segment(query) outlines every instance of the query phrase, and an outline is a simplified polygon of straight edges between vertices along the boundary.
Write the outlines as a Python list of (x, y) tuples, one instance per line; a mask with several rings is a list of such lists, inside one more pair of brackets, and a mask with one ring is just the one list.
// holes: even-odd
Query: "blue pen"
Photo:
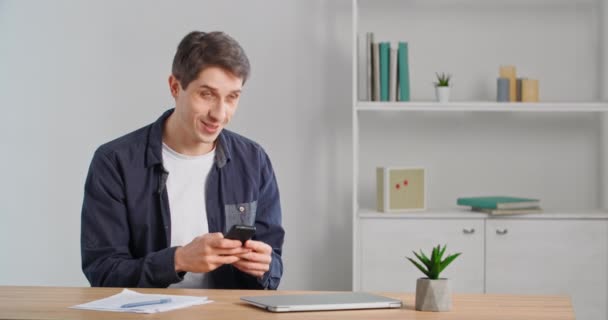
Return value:
[(144, 306), (148, 305), (161, 304), (172, 302), (170, 298), (163, 298), (158, 300), (153, 300), (137, 302), (125, 304), (120, 307), (123, 308), (130, 308)]

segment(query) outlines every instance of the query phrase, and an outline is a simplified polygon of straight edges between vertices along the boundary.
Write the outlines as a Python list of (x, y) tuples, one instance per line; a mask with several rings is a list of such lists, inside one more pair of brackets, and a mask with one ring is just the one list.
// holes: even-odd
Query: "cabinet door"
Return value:
[(486, 293), (570, 295), (577, 319), (607, 319), (606, 303), (608, 299), (607, 293), (608, 253), (608, 220), (566, 220), (488, 219), (486, 227), (487, 236), (486, 267)]
[(482, 219), (466, 220), (409, 219), (362, 219), (360, 226), (360, 278), (361, 290), (368, 291), (386, 291), (415, 292), (416, 279), (425, 276), (405, 256), (415, 258), (412, 251), (418, 252), (422, 249), (428, 255), (433, 246), (447, 244), (446, 254), (463, 252), (440, 276), (451, 279), (454, 292), (461, 293), (482, 293), (484, 282), (484, 229), (484, 224)]

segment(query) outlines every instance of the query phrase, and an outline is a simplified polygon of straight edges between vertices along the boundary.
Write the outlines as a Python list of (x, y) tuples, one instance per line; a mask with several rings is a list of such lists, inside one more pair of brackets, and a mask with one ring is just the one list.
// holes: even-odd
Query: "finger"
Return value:
[(251, 252), (251, 249), (240, 247), (236, 248), (228, 249), (218, 249), (214, 248), (212, 253), (219, 255), (229, 255), (240, 256)]
[(205, 241), (205, 244), (209, 246), (215, 246), (215, 244), (221, 242), (221, 241), (223, 238), (223, 234), (219, 232), (215, 232), (217, 233), (208, 233), (202, 236), (202, 237)]
[(251, 262), (244, 260), (240, 260), (238, 261), (233, 263), (233, 265), (238, 266), (241, 268), (251, 271), (260, 271), (265, 272), (269, 270), (269, 266), (270, 265), (261, 263)]
[(243, 263), (243, 261), (241, 260), (232, 264), (233, 266), (242, 271), (246, 273), (251, 274), (257, 276), (263, 276), (267, 271), (249, 268), (248, 267), (247, 263)]
[(206, 237), (210, 239), (214, 239), (214, 240), (218, 239), (222, 239), (224, 238), (222, 233), (220, 232), (217, 232), (213, 233), (208, 233), (204, 235)]
[(243, 272), (251, 275), (257, 278), (262, 278), (265, 273), (266, 272), (250, 270), (239, 268), (237, 266), (237, 269)]
[(239, 267), (235, 267), (239, 270), (243, 272), (251, 275), (256, 277), (257, 278), (261, 278), (264, 276), (265, 272), (261, 271), (251, 270), (245, 268)]
[(211, 246), (218, 249), (231, 249), (238, 248), (242, 247), (242, 243), (238, 240), (226, 239), (222, 238), (216, 238), (211, 242)]
[(267, 254), (258, 253), (254, 252), (248, 252), (250, 253), (245, 253), (237, 256), (240, 258), (251, 262), (263, 263), (266, 264), (270, 264), (271, 260), (271, 256)]
[(212, 256), (208, 259), (210, 264), (232, 264), (237, 262), (241, 259), (239, 257), (233, 256)]
[(254, 240), (249, 240), (245, 242), (244, 247), (251, 249), (256, 252), (265, 253), (270, 253), (272, 252), (272, 248), (267, 244), (263, 242)]

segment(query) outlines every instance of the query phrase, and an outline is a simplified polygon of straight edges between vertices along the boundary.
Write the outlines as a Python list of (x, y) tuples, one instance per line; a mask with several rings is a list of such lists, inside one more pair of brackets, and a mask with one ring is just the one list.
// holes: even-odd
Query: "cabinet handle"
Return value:
[(499, 230), (497, 228), (496, 233), (498, 235), (505, 235), (509, 232), (508, 231), (507, 229)]
[(466, 234), (473, 234), (475, 233), (475, 229), (473, 228), (469, 229), (463, 229), (463, 233)]

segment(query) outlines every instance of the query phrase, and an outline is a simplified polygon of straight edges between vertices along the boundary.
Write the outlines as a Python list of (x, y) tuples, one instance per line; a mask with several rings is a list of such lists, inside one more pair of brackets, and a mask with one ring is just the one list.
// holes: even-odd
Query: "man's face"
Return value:
[(242, 79), (219, 67), (208, 67), (199, 73), (198, 78), (191, 82), (184, 90), (173, 75), (169, 79), (171, 91), (176, 103), (175, 114), (186, 140), (188, 144), (213, 144), (224, 127), (228, 124), (237, 108), (242, 86)]

